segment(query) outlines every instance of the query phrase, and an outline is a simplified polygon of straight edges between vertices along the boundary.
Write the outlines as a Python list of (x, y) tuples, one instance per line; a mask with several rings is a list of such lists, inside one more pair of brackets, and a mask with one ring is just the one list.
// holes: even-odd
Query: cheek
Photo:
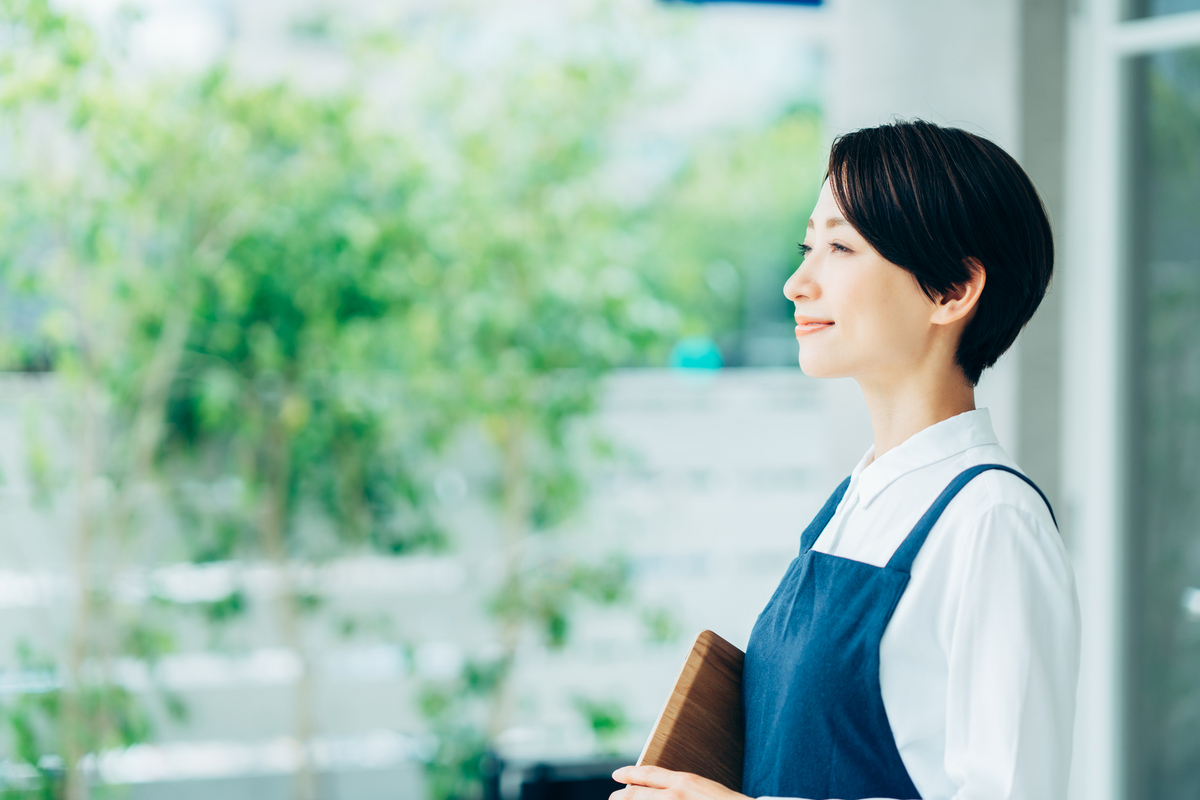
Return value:
[(893, 266), (882, 275), (875, 273), (871, 278), (847, 287), (843, 336), (847, 346), (853, 349), (858, 356), (866, 360), (879, 360), (891, 362), (904, 359), (920, 349), (928, 324), (928, 313), (925, 296), (906, 273)]
[(877, 298), (873, 305), (874, 311), (868, 323), (875, 338), (884, 349), (896, 349), (905, 348), (918, 337), (923, 329), (921, 309), (899, 291), (889, 291)]
[(823, 310), (832, 315), (837, 323), (829, 337), (818, 334), (800, 341), (799, 364), (812, 377), (849, 377), (895, 369), (919, 357), (925, 348), (929, 325), (929, 302), (909, 273), (890, 263), (859, 261), (826, 275), (823, 281)]

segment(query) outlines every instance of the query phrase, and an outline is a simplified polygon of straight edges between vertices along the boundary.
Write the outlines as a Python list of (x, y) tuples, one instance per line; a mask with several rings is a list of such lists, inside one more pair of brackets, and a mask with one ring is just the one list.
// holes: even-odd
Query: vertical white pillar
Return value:
[(1125, 775), (1123, 641), (1126, 603), (1123, 559), (1126, 521), (1126, 428), (1127, 306), (1123, 290), (1125, 276), (1120, 256), (1125, 225), (1121, 200), (1125, 155), (1122, 64), (1110, 47), (1110, 38), (1119, 20), (1119, 0), (1081, 0), (1069, 23), (1069, 73), (1067, 258), (1064, 271), (1063, 486), (1067, 532), (1075, 565), (1082, 613), (1082, 660), (1070, 800), (1119, 800), (1124, 794)]

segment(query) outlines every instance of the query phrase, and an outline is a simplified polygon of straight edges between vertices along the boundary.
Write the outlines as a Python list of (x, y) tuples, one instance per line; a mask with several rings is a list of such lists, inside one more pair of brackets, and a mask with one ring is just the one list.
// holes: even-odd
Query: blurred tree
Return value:
[[(426, 204), (430, 251), (441, 271), (444, 331), (438, 354), (462, 383), (467, 412), (495, 453), (493, 494), (504, 555), (492, 606), (499, 654), (467, 661), (461, 676), (426, 686), (421, 702), (441, 742), (429, 765), (434, 796), (440, 799), (477, 796), (480, 758), (514, 722), (513, 676), (522, 655), (541, 645), (557, 650), (567, 642), (573, 610), (579, 602), (612, 603), (628, 598), (627, 566), (619, 557), (605, 564), (579, 564), (569, 555), (578, 544), (562, 537), (585, 496), (585, 473), (592, 458), (575, 432), (595, 407), (603, 375), (617, 366), (664, 362), (667, 348), (684, 332), (728, 335), (745, 325), (742, 283), (766, 270), (780, 285), (820, 183), (820, 119), (811, 107), (792, 108), (763, 129), (726, 131), (682, 152), (682, 168), (665, 182), (646, 175), (636, 203), (612, 176), (623, 172), (616, 134), (648, 102), (639, 90), (639, 61), (623, 47), (603, 47), (616, 32), (601, 19), (591, 21), (588, 56), (527, 50), (488, 75), (503, 91), (480, 93), (470, 74), (454, 75), (437, 86), (429, 134), (422, 149), (430, 154), (432, 199)], [(596, 704), (578, 706), (606, 750), (623, 725), (597, 723)], [(714, 264), (733, 270), (732, 282), (713, 276)], [(604, 720), (623, 720), (620, 709), (606, 705)]]
[[(419, 309), (429, 290), (418, 275), (424, 247), (407, 209), (421, 178), (402, 143), (363, 127), (352, 98), (308, 99), (278, 86), (260, 91), (238, 87), (218, 70), (191, 92), (176, 92), (190, 104), (187, 128), (207, 132), (195, 145), (209, 148), (214, 139), (229, 149), (217, 154), (204, 153), (199, 162), (214, 158), (238, 171), (238, 182), (220, 193), (250, 212), (213, 268), (195, 272), (189, 333), (167, 405), (161, 464), (186, 516), (193, 557), (202, 560), (267, 557), (279, 577), (277, 619), (283, 641), (303, 662), (296, 693), (296, 736), (304, 749), (296, 796), (304, 800), (317, 794), (309, 744), (316, 730), (314, 675), (304, 616), (321, 605), (316, 588), (305, 581), (303, 565), (366, 548), (393, 556), (441, 544), (444, 537), (427, 511), (425, 483), (416, 474), (422, 458), (446, 432), (454, 408), (444, 366), (428, 358), (433, 319)], [(233, 487), (224, 504), (213, 503), (212, 487)], [(196, 176), (187, 185), (204, 186), (209, 179)]]
[[(129, 545), (161, 429), (160, 422), (182, 339), (179, 327), (159, 318), (160, 336), (135, 335), (145, 315), (119, 313), (157, 289), (165, 297), (179, 259), (165, 259), (165, 271), (156, 270), (158, 255), (186, 250), (202, 259), (202, 232), (174, 230), (178, 238), (150, 239), (157, 209), (139, 199), (134, 176), (122, 172), (118, 136), (101, 146), (92, 121), (114, 110), (111, 73), (98, 58), (96, 39), (85, 25), (50, 10), (45, 2), (12, 2), (0, 6), (6, 48), (0, 55), (0, 107), (5, 111), (2, 225), (7, 287), (31, 290), (44, 311), (35, 347), (52, 360), (61, 382), (45, 398), (54, 409), (31, 420), (28, 429), (31, 478), (43, 503), (56, 507), (71, 533), (69, 545), (74, 582), (73, 608), (61, 651), (47, 658), (28, 651), (19, 654), (22, 667), (49, 674), (40, 696), (20, 698), (6, 709), (17, 758), (33, 771), (28, 790), (46, 797), (85, 798), (84, 755), (142, 740), (150, 733), (146, 712), (113, 674), (114, 656), (131, 654), (153, 662), (170, 644), (170, 639), (117, 603), (111, 581)], [(53, 455), (46, 439), (65, 442)]]
[(584, 495), (583, 467), (593, 456), (571, 431), (595, 407), (602, 376), (616, 366), (640, 361), (674, 337), (681, 315), (635, 267), (647, 259), (648, 237), (634, 229), (643, 210), (623, 206), (602, 178), (613, 162), (612, 131), (634, 101), (632, 64), (608, 52), (585, 57), (526, 52), (490, 75), (503, 91), (479, 93), (470, 73), (453, 74), (434, 91), (423, 142), (432, 166), (424, 228), (429, 231), (431, 266), (438, 270), (441, 334), (434, 357), (451, 369), (461, 387), (466, 417), (494, 454), (491, 491), (503, 554), (490, 609), (496, 624), (496, 654), (469, 662), (455, 680), (426, 685), (421, 705), (440, 741), (429, 765), (432, 792), (438, 799), (478, 796), (481, 759), (514, 720), (513, 676), (526, 633), (552, 648), (560, 648), (569, 637), (571, 612), (578, 601), (612, 603), (624, 597), (627, 578), (622, 561), (583, 565), (549, 535), (577, 509)]
[[(12, 706), (8, 719), (22, 760), (42, 773), (37, 788), (46, 797), (84, 798), (86, 756), (149, 737), (148, 714), (106, 667), (122, 654), (151, 660), (172, 647), (171, 637), (117, 602), (111, 578), (135, 548), (175, 525), (193, 561), (268, 559), (279, 579), (275, 616), (282, 641), (302, 659), (294, 730), (303, 752), (296, 797), (309, 800), (318, 792), (309, 745), (316, 730), (311, 652), (320, 603), (309, 567), (322, 559), (367, 550), (395, 555), (453, 544), (428, 504), (430, 454), (457, 437), (482, 439), (489, 454), (492, 506), (503, 557), (491, 581), (495, 642), (482, 644), (453, 679), (424, 685), (419, 703), (438, 742), (427, 763), (431, 791), (437, 799), (477, 797), (483, 756), (514, 721), (513, 676), (524, 646), (560, 648), (579, 603), (615, 603), (627, 597), (628, 567), (619, 557), (585, 563), (560, 535), (584, 498), (590, 450), (578, 426), (595, 408), (603, 375), (616, 366), (659, 362), (680, 333), (717, 334), (738, 328), (743, 281), (792, 231), (817, 148), (816, 116), (800, 110), (765, 131), (707, 141), (675, 180), (657, 183), (635, 204), (610, 179), (618, 173), (614, 131), (638, 109), (637, 65), (616, 28), (591, 28), (587, 55), (525, 50), (482, 78), (477, 67), (433, 63), (417, 74), (427, 98), (399, 119), (371, 108), (356, 87), (316, 98), (285, 86), (249, 88), (219, 68), (198, 77), (132, 75), (107, 61), (91, 30), (39, 0), (4, 0), (0, 89), (7, 160), (0, 168), (0, 240), (7, 288), (27, 290), (40, 310), (41, 326), (5, 352), (13, 364), (52, 366), (60, 387), (46, 416), (64, 420), (78, 595), (66, 648), (52, 656), (62, 687)], [(31, 447), (31, 474), (52, 505), (68, 506), (51, 447)], [(626, 723), (618, 705), (585, 703), (579, 708), (607, 749)], [(238, 589), (205, 607), (215, 624), (246, 614), (248, 596)], [(408, 70), (408, 56), (374, 38), (371, 51)]]
[[(22, 738), (21, 756), (43, 772), (42, 789), (57, 797), (84, 798), (83, 755), (145, 739), (148, 720), (107, 667), (117, 655), (153, 656), (146, 643), (170, 647), (170, 637), (139, 634), (131, 613), (115, 601), (111, 579), (130, 544), (155, 535), (146, 511), (163, 492), (174, 500), (193, 559), (268, 558), (280, 577), (277, 616), (282, 639), (304, 662), (296, 694), (296, 735), (303, 748), (296, 796), (310, 799), (317, 792), (308, 745), (314, 731), (312, 673), (301, 620), (315, 604), (312, 589), (299, 583), (297, 563), (363, 546), (394, 554), (441, 541), (411, 468), (442, 432), (447, 418), (413, 399), (446, 390), (445, 372), (427, 353), (430, 317), (413, 310), (427, 290), (409, 267), (422, 245), (405, 215), (418, 174), (403, 147), (364, 124), (352, 97), (310, 98), (281, 87), (239, 88), (219, 69), (197, 79), (124, 79), (105, 61), (89, 28), (36, 2), (6, 4), (5, 31), (19, 46), (6, 51), (0, 94), (5, 104), (8, 144), (25, 164), (9, 163), (4, 210), (8, 286), (27, 289), (44, 309), (37, 346), (44, 349), (62, 384), (56, 416), (66, 419), (76, 519), (74, 557), (79, 596), (63, 661), (63, 688), (40, 705), (18, 704), (10, 718), (15, 728), (41, 732)], [(327, 523), (323, 542), (301, 537), (296, 522), (300, 508)], [(43, 768), (47, 753), (61, 755), (62, 781)], [(220, 606), (231, 613), (245, 607), (241, 600)]]

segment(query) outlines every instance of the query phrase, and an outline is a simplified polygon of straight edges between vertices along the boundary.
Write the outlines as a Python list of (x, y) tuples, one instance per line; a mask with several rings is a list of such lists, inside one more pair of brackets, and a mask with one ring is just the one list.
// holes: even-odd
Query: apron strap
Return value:
[(827, 501), (802, 534), (800, 550), (801, 554), (807, 552), (813, 545), (834, 514), (852, 479), (848, 476), (834, 491)]
[(991, 470), (1000, 470), (1014, 474), (1032, 487), (1040, 495), (1050, 511), (1052, 519), (1057, 527), (1057, 521), (1049, 501), (1037, 485), (1025, 475), (1009, 467), (998, 464), (983, 464), (966, 469), (954, 478), (920, 519), (890, 559), (887, 568), (907, 573), (911, 570), (912, 563), (932, 528), (948, 505), (963, 487), (979, 474)]

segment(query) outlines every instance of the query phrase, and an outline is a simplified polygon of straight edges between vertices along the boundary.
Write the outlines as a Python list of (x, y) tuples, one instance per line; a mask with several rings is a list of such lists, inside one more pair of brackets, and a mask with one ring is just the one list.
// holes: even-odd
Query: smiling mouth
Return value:
[(797, 325), (795, 329), (796, 335), (798, 336), (824, 329), (833, 326), (833, 322), (805, 322)]

